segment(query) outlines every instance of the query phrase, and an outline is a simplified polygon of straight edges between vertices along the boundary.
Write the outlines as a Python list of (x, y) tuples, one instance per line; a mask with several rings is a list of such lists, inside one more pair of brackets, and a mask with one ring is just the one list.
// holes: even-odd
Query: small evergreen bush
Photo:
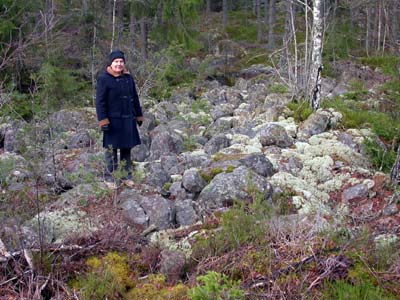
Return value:
[(188, 295), (191, 300), (244, 300), (245, 298), (244, 291), (241, 290), (239, 286), (240, 282), (231, 280), (225, 275), (213, 271), (209, 271), (206, 275), (197, 277), (197, 281), (198, 281), (202, 284), (189, 290)]

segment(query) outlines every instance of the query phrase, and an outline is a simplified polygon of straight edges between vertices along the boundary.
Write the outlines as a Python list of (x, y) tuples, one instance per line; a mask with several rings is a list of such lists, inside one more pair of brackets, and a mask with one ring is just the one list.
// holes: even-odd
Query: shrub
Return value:
[(312, 113), (313, 111), (308, 102), (304, 101), (300, 101), (302, 102), (291, 102), (287, 104), (287, 107), (291, 110), (293, 111), (293, 118), (298, 122), (302, 122), (306, 120)]
[(133, 282), (130, 278), (130, 270), (127, 258), (114, 252), (110, 252), (105, 257), (101, 258), (93, 257), (87, 260), (87, 264), (89, 268), (89, 272), (85, 275), (77, 279), (73, 284), (73, 285), (79, 289), (82, 300), (105, 299), (115, 299), (118, 297), (122, 297), (126, 291), (126, 289), (133, 286)]
[(363, 145), (363, 147), (371, 162), (373, 167), (384, 172), (389, 173), (396, 159), (396, 153), (395, 151), (383, 149), (376, 141), (365, 139)]
[(197, 280), (203, 284), (189, 290), (188, 294), (190, 299), (195, 300), (240, 300), (245, 299), (244, 293), (239, 287), (240, 282), (231, 280), (225, 275), (213, 271), (209, 271), (206, 275), (197, 277)]
[(392, 296), (388, 295), (387, 296), (384, 290), (380, 288), (375, 286), (369, 281), (365, 281), (354, 284), (341, 280), (327, 285), (324, 292), (324, 299), (328, 300), (333, 299), (337, 300), (366, 299), (387, 300), (396, 299)]

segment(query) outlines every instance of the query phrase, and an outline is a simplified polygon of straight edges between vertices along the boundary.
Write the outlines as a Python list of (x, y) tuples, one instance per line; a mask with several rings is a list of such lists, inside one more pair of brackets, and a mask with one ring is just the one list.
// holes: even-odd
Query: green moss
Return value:
[(209, 183), (215, 176), (223, 172), (224, 172), (222, 168), (218, 167), (212, 169), (207, 172), (203, 171), (200, 171), (200, 174), (203, 179), (207, 182)]
[(172, 286), (167, 286), (165, 276), (161, 275), (155, 275), (153, 274), (149, 276), (145, 282), (139, 284), (134, 288), (129, 291), (124, 299), (129, 300), (145, 299), (148, 300), (163, 300), (167, 299), (172, 300), (183, 300), (187, 299), (187, 293), (188, 289), (184, 284), (179, 284)]
[(119, 294), (121, 298), (125, 294), (126, 290), (133, 287), (134, 283), (130, 276), (131, 274), (127, 258), (124, 256), (114, 252), (111, 252), (102, 258), (94, 257), (89, 258), (86, 263), (89, 269), (89, 272), (75, 280), (72, 284), (75, 288), (79, 290), (80, 295), (80, 299), (86, 300), (99, 299), (115, 299)]

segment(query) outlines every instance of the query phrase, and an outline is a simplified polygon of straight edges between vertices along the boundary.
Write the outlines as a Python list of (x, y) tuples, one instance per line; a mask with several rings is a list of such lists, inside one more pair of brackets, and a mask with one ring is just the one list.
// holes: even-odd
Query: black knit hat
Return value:
[(125, 61), (124, 53), (122, 51), (118, 50), (115, 50), (111, 52), (109, 56), (109, 65), (111, 65), (111, 64), (114, 60), (118, 58), (122, 58)]

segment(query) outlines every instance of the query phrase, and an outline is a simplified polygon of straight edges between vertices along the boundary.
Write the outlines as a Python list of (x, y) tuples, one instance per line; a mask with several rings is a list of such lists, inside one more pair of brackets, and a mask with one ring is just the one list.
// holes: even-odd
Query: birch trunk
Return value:
[(276, 17), (276, 0), (270, 0), (269, 3), (269, 18), (268, 25), (269, 29), (268, 36), (268, 47), (269, 49), (273, 49), (275, 45), (274, 30), (275, 21)]
[(141, 17), (140, 21), (141, 39), (141, 53), (143, 60), (147, 60), (147, 28), (146, 19), (145, 17)]
[(112, 17), (112, 34), (110, 48), (110, 52), (112, 52), (114, 45), (115, 31), (115, 27), (116, 7), (116, 0), (113, 0)]
[(260, 44), (261, 43), (263, 34), (262, 33), (262, 23), (261, 6), (261, 0), (256, 0), (256, 4), (257, 20), (257, 40)]
[(223, 0), (223, 28), (225, 29), (227, 25), (228, 19), (228, 5), (227, 0)]
[(313, 109), (316, 110), (320, 107), (321, 95), (321, 83), (322, 61), (322, 53), (323, 31), (322, 0), (313, 0), (313, 16), (312, 39), (312, 44), (311, 65), (310, 74), (309, 97), (309, 101)]
[(392, 168), (391, 173), (391, 178), (392, 182), (396, 185), (400, 185), (400, 147), (399, 145), (397, 152), (397, 158), (395, 163)]

